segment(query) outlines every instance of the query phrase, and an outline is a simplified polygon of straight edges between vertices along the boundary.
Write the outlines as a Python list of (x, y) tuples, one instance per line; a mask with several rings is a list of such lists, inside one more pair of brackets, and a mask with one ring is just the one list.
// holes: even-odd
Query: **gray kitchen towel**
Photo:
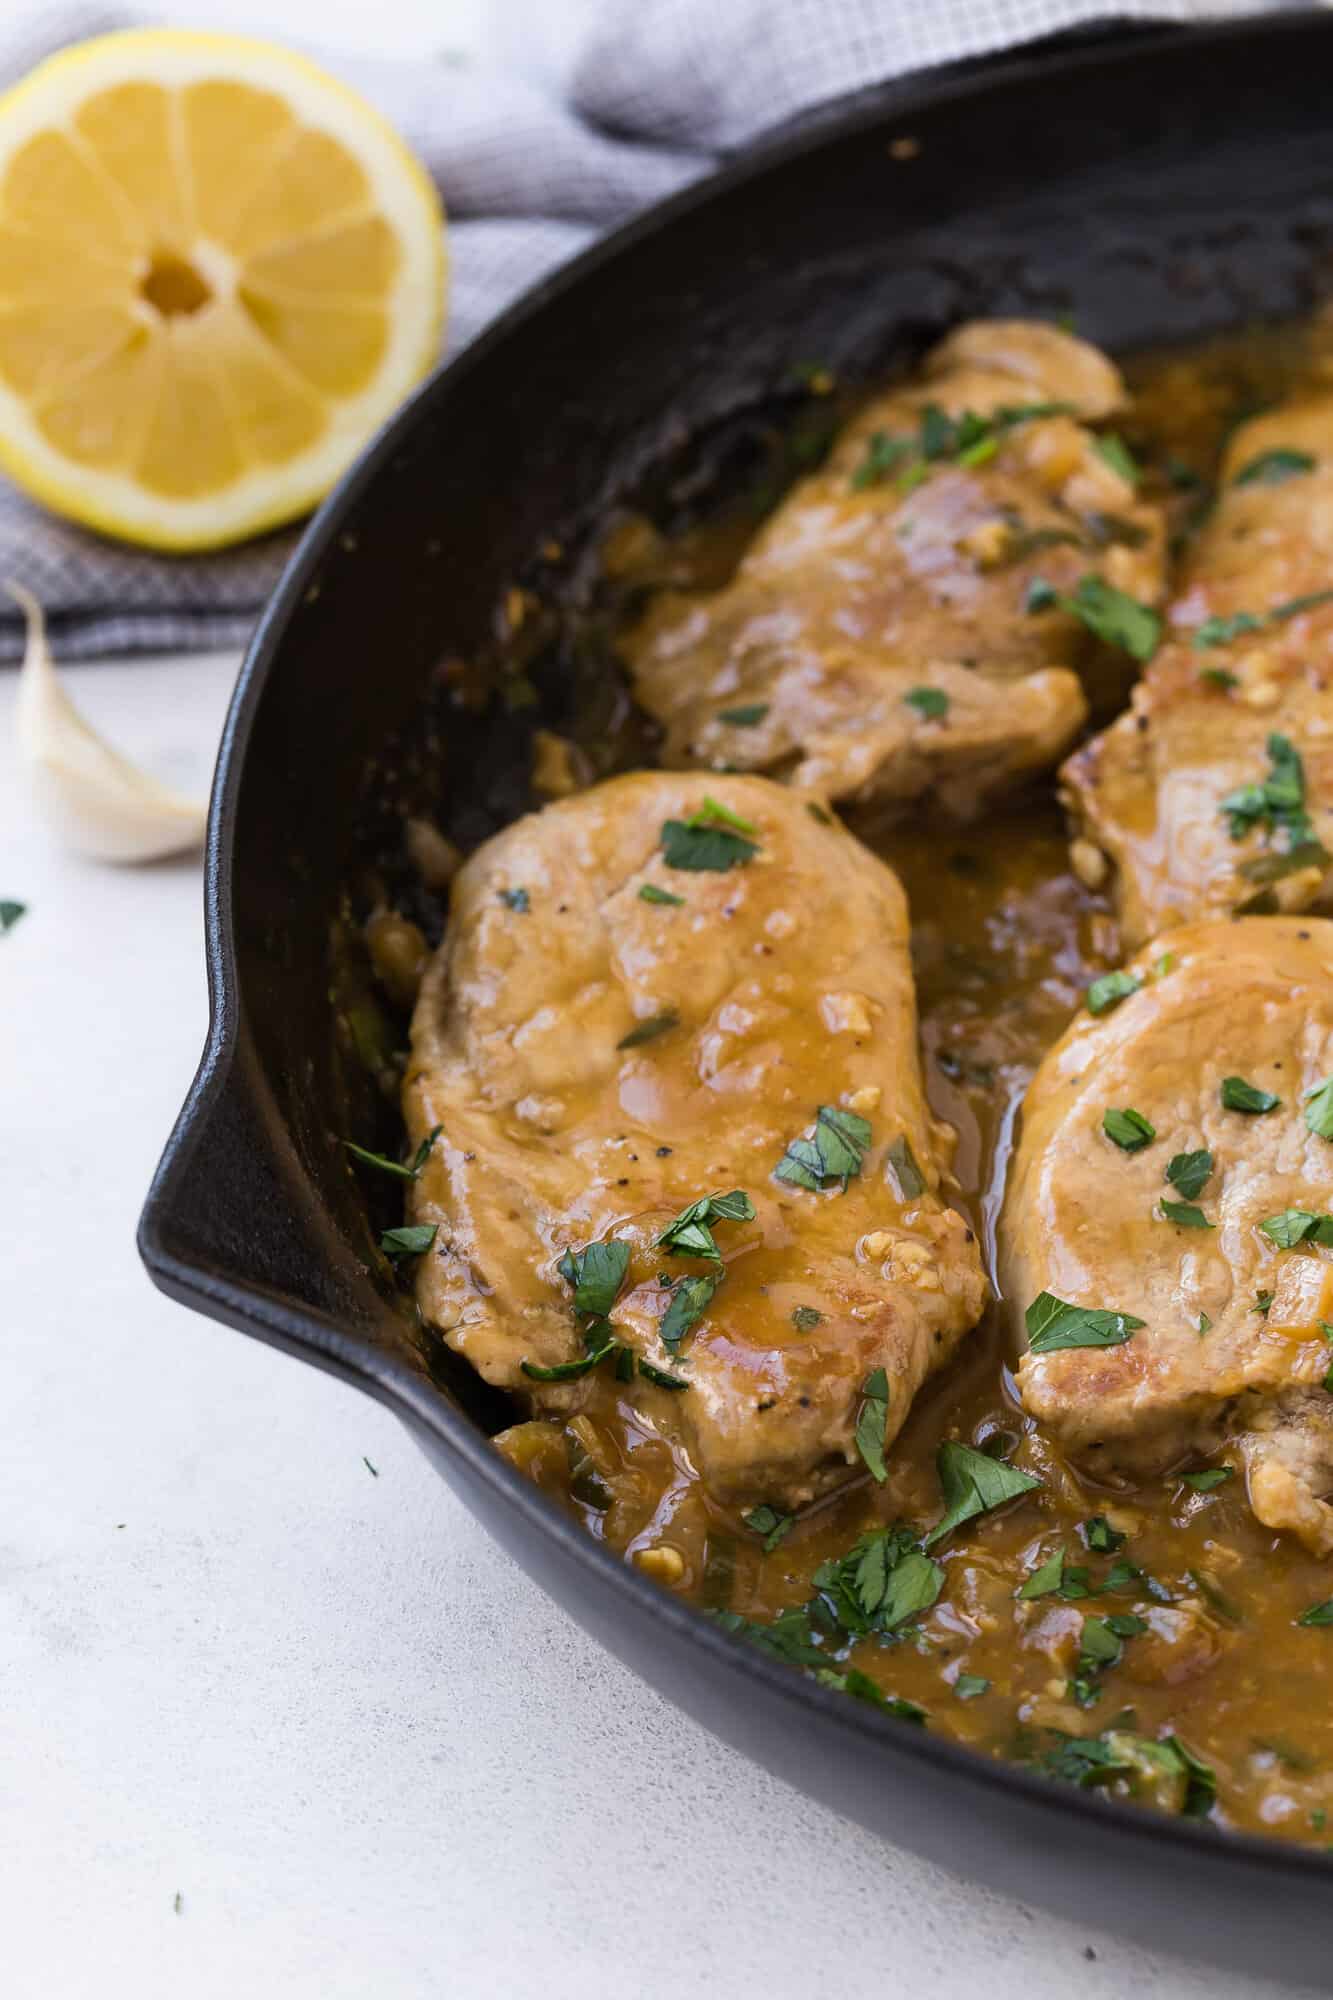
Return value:
[[(442, 191), (450, 219), (452, 283), (446, 352), (455, 353), (520, 292), (610, 227), (697, 176), (762, 130), (840, 91), (1106, 18), (1186, 22), (1254, 9), (1252, 0), (815, 0), (600, 0), (574, 57), (566, 95), (513, 67), (449, 61), (363, 59), (319, 51), (320, 59), (377, 103), (413, 147)], [(0, 578), (24, 583), (47, 608), (55, 649), (64, 658), (219, 648), (243, 643), (293, 544), (295, 529), (210, 555), (162, 556), (124, 547), (51, 516), (0, 480)], [(25, 19), (0, 25), (0, 88), (58, 47), (135, 21), (91, 8), (32, 9), (19, 0)], [(505, 45), (522, 48), (521, 15), (551, 0), (496, 0), (506, 11)], [(16, 614), (0, 608), (0, 660), (19, 658), (23, 634)]]

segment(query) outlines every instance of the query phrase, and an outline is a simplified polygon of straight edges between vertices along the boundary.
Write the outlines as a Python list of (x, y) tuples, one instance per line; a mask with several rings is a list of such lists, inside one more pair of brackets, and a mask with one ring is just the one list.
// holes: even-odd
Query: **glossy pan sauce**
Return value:
[[(793, 1522), (718, 1506), (685, 1463), (645, 1427), (604, 1370), (586, 1411), (566, 1426), (515, 1423), (498, 1445), (588, 1529), (674, 1590), (804, 1671), (830, 1671), (867, 1696), (862, 1674), (914, 1721), (997, 1757), (1024, 1760), (1060, 1779), (1237, 1827), (1333, 1847), (1333, 1629), (1299, 1620), (1333, 1593), (1333, 1568), (1255, 1523), (1236, 1476), (1212, 1486), (1197, 1460), (1142, 1488), (1099, 1488), (1074, 1470), (1022, 1414), (1012, 1390), (1007, 1309), (995, 1305), (950, 1367), (921, 1393), (879, 1488), (866, 1476)], [(1070, 875), (1063, 821), (1047, 792), (977, 826), (849, 824), (900, 874), (911, 904), (924, 1059), (932, 1108), (958, 1128), (958, 1203), (981, 1236), (994, 1272), (994, 1231), (1018, 1107), (1031, 1074), (1097, 975), (1117, 963), (1118, 940), (1106, 903)], [(1129, 362), (1137, 409), (1124, 432), (1184, 537), (1207, 503), (1208, 479), (1228, 424), (1325, 369), (1333, 338), (1323, 324), (1238, 337), (1201, 349)], [(931, 1551), (946, 1573), (935, 1604), (887, 1633), (856, 1639), (819, 1612), (838, 1595), (834, 1567), (867, 1531), (902, 1522), (925, 1531), (944, 1511), (935, 1454), (946, 1438), (981, 1447), (1042, 1482), (1028, 1494), (965, 1525)], [(668, 548), (671, 581), (720, 581), (739, 549), (734, 518)], [(663, 572), (662, 538), (622, 527), (613, 559), (622, 574)], [(1181, 1751), (1157, 1762), (1140, 1747), (1167, 1738)], [(1094, 1658), (1084, 1635), (1087, 1618), (1099, 1628)]]

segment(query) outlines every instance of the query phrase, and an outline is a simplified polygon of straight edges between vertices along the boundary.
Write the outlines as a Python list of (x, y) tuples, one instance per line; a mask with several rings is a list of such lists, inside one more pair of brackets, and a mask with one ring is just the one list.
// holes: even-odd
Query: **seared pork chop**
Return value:
[[(1159, 509), (1138, 502), (1124, 459), (1102, 454), (1086, 424), (1108, 416), (1123, 399), (1119, 374), (1096, 349), (1048, 325), (998, 321), (961, 327), (929, 356), (920, 377), (871, 403), (842, 436), (824, 470), (800, 483), (753, 543), (731, 584), (717, 593), (662, 593), (625, 643), (638, 700), (666, 726), (665, 762), (777, 772), (835, 799), (910, 801), (929, 791), (961, 818), (1060, 756), (1088, 713), (1077, 669), (1097, 650), (1086, 626), (1061, 600), (1109, 585), (1137, 600), (1156, 602), (1164, 585), (1164, 537)], [(1029, 607), (1036, 578), (1051, 588)]]
[(1264, 909), (1297, 910), (1327, 903), (1333, 887), (1333, 450), (1332, 397), (1264, 414), (1237, 429), (1221, 470), (1220, 498), (1194, 549), (1171, 617), (1172, 637), (1151, 662), (1124, 715), (1072, 757), (1060, 774), (1079, 837), (1110, 858), (1123, 942), (1130, 950), (1171, 924)]
[(1277, 917), (1188, 926), (1162, 936), (1128, 968), (1140, 986), (1099, 1018), (1083, 1011), (1040, 1066), (1026, 1100), (1000, 1230), (1005, 1295), (1027, 1318), (1029, 1343), (1017, 1373), (1024, 1405), (1092, 1474), (1107, 1480), (1148, 1476), (1230, 1442), (1248, 1467), (1250, 1506), (1266, 1526), (1291, 1529), (1317, 1553), (1333, 1553), (1333, 1392), (1324, 1386), (1333, 1358), (1333, 1051), (1333, 922)]
[(855, 1432), (870, 1403), (877, 1437), (893, 1440), (920, 1385), (976, 1322), (988, 1292), (973, 1234), (942, 1191), (954, 1135), (929, 1115), (920, 1073), (905, 901), (896, 877), (816, 805), (758, 778), (700, 778), (644, 773), (615, 779), (518, 822), (480, 848), (454, 881), (449, 929), (421, 990), (403, 1099), (413, 1145), (441, 1128), (411, 1196), (412, 1221), (439, 1227), (416, 1280), (421, 1311), (487, 1380), (548, 1409), (575, 1410), (617, 1376), (656, 1426), (682, 1443), (714, 1494), (800, 1505), (859, 1466)]

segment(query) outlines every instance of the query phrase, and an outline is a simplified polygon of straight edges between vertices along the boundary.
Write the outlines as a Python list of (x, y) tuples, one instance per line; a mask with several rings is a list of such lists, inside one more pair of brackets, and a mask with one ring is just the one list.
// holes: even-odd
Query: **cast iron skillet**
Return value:
[[(425, 1372), (403, 1351), (400, 1317), (370, 1265), (363, 1191), (342, 1154), (326, 955), (369, 758), (416, 712), (433, 665), (483, 642), (504, 589), (546, 536), (576, 548), (611, 502), (686, 433), (705, 431), (753, 405), (811, 357), (853, 380), (950, 322), (976, 313), (1075, 312), (1080, 332), (1113, 349), (1307, 310), (1333, 287), (1333, 22), (1313, 15), (1025, 56), (973, 73), (942, 73), (837, 105), (654, 211), (535, 290), (419, 393), (326, 502), (295, 555), (251, 645), (224, 734), (207, 841), (206, 914), (212, 1026), (200, 1070), (148, 1198), (139, 1243), (153, 1279), (173, 1297), (345, 1378), (395, 1408), (457, 1491), (509, 1551), (600, 1640), (702, 1723), (819, 1799), (970, 1878), (1146, 1939), (1323, 1983), (1333, 1942), (1327, 1863), (1317, 1855), (1113, 1806), (889, 1720), (742, 1647), (587, 1538), (492, 1451), (484, 1398), (465, 1370)], [(449, 771), (450, 806), (466, 808), (486, 776), (474, 746)]]

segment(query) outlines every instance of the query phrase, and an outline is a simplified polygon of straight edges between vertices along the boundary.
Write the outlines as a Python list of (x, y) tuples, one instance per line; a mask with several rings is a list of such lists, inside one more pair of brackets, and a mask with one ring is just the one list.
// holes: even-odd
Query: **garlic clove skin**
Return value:
[(97, 860), (126, 864), (146, 862), (195, 850), (202, 845), (208, 806), (163, 785), (122, 756), (84, 720), (61, 683), (47, 642), (43, 609), (27, 589), (11, 582), (2, 586), (24, 611), (28, 639), (20, 674), (16, 708), (18, 750), (34, 804), (60, 844)]

